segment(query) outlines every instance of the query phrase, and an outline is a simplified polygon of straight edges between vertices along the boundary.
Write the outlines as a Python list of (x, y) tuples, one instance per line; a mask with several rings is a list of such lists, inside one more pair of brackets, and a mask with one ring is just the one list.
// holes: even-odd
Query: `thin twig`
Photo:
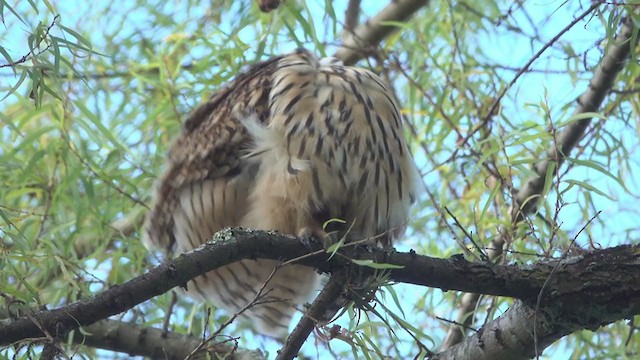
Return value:
[(43, 53), (48, 50), (52, 46), (49, 43), (44, 49), (40, 51), (36, 54), (35, 52), (43, 41), (47, 38), (51, 30), (55, 25), (60, 18), (60, 14), (56, 14), (52, 21), (46, 29), (44, 33), (37, 43), (30, 49), (28, 53), (24, 55), (19, 59), (13, 62), (8, 63), (4, 64), (0, 64), (0, 68), (11, 67), (13, 68), (17, 65), (24, 63), (28, 60), (33, 56), (37, 56)]
[(465, 235), (468, 240), (469, 240), (479, 253), (482, 260), (488, 263), (489, 259), (489, 258), (478, 244), (474, 241), (472, 237), (466, 230), (451, 211), (445, 206), (446, 207), (444, 207), (446, 211), (453, 219), (456, 225)]
[(473, 331), (476, 332), (479, 330), (475, 328), (467, 325), (463, 323), (453, 320), (451, 320), (437, 316), (435, 318), (438, 320), (454, 325), (464, 328), (467, 330)]
[(549, 41), (535, 54), (528, 61), (516, 74), (513, 78), (495, 99), (486, 114), (483, 120), (464, 138), (460, 144), (460, 147), (465, 144), (471, 137), (491, 119), (500, 103), (502, 99), (511, 88), (517, 81), (542, 54), (573, 27), (601, 5), (603, 2), (602, 0), (594, 3), (585, 11), (576, 18), (558, 33)]
[(195, 348), (191, 352), (184, 360), (188, 360), (192, 359), (194, 355), (201, 351), (204, 347), (207, 344), (220, 335), (222, 331), (235, 321), (238, 317), (252, 307), (259, 303), (260, 301), (267, 293), (264, 292), (266, 286), (272, 279), (275, 274), (282, 266), (282, 264), (278, 264), (280, 265), (275, 266), (271, 273), (263, 283), (260, 288), (255, 295), (246, 305), (236, 312), (228, 319), (213, 333), (208, 337), (202, 340), (200, 344)]
[(169, 329), (170, 320), (171, 316), (173, 313), (173, 309), (175, 305), (177, 302), (177, 296), (174, 290), (171, 294), (171, 299), (169, 305), (166, 310), (164, 320), (163, 318), (162, 331), (166, 333)]

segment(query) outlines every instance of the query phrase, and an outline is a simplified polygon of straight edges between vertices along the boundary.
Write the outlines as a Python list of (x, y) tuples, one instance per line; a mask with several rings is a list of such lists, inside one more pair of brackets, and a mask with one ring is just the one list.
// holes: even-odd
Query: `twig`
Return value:
[(471, 331), (476, 332), (479, 330), (475, 328), (459, 322), (454, 320), (451, 320), (437, 316), (435, 318), (439, 320), (450, 324), (459, 326)]
[(19, 59), (13, 62), (8, 63), (4, 64), (0, 64), (0, 68), (10, 67), (14, 67), (27, 61), (31, 56), (35, 56), (39, 55), (48, 50), (52, 46), (49, 44), (42, 50), (36, 54), (35, 52), (43, 41), (46, 39), (50, 32), (50, 31), (55, 25), (60, 18), (60, 14), (56, 14), (42, 36), (34, 46), (30, 49), (28, 53), (24, 55)]
[(586, 10), (558, 33), (549, 41), (535, 54), (528, 61), (516, 74), (503, 90), (499, 94), (495, 99), (481, 122), (475, 126), (473, 130), (469, 132), (459, 145), (459, 148), (467, 142), (479, 129), (483, 128), (488, 121), (493, 117), (502, 99), (510, 89), (517, 81), (541, 55), (567, 32), (602, 4), (603, 0), (601, 0), (594, 3)]
[(175, 291), (171, 293), (171, 299), (169, 305), (166, 310), (164, 319), (163, 320), (162, 328), (163, 332), (168, 332), (169, 328), (170, 320), (171, 316), (173, 313), (173, 309), (175, 305), (177, 302), (177, 296), (175, 292)]
[(277, 271), (283, 266), (278, 264), (272, 271), (265, 281), (263, 283), (258, 291), (254, 297), (242, 308), (235, 313), (228, 319), (213, 333), (207, 338), (202, 340), (198, 346), (192, 350), (192, 352), (183, 360), (190, 360), (195, 355), (203, 349), (205, 345), (220, 335), (222, 331), (235, 321), (239, 316), (249, 309), (257, 304), (262, 297), (264, 297), (265, 293), (264, 291), (266, 286), (271, 280)]
[(466, 230), (458, 220), (449, 209), (446, 206), (444, 207), (446, 211), (453, 219), (456, 225), (465, 235), (468, 240), (469, 240), (479, 253), (482, 260), (489, 263), (489, 259), (480, 246), (474, 241), (472, 237)]

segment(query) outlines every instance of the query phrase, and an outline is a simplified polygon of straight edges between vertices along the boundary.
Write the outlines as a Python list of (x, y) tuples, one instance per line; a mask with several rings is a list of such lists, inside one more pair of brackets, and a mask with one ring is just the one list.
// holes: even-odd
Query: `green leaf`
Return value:
[(73, 275), (68, 271), (67, 266), (64, 260), (58, 256), (53, 256), (53, 257), (58, 264), (63, 276), (67, 282), (68, 283), (77, 291), (81, 290), (80, 289), (76, 280), (76, 276)]
[(53, 6), (50, 2), (49, 0), (44, 0), (42, 1), (46, 4), (45, 5), (50, 12), (56, 14), (54, 13), (58, 13), (57, 12)]
[(328, 247), (328, 248), (326, 251), (326, 253), (331, 254), (328, 260), (331, 260), (333, 257), (337, 252), (344, 244), (346, 239), (343, 237), (336, 243), (335, 243)]
[(29, 3), (34, 10), (37, 16), (39, 14), (38, 10), (37, 5), (33, 0), (28, 0)]
[(498, 192), (498, 191), (502, 189), (502, 185), (498, 182), (497, 181), (492, 191), (486, 201), (480, 214), (479, 220), (479, 223), (483, 223), (484, 217), (491, 204), (492, 204)]
[(7, 64), (11, 64), (11, 68), (13, 71), (15, 75), (16, 73), (16, 69), (12, 59), (11, 58), (9, 54), (5, 49), (4, 47), (0, 46), (0, 53), (5, 59), (7, 63)]
[(542, 195), (548, 194), (549, 191), (554, 183), (555, 172), (556, 168), (556, 162), (554, 161), (549, 161), (547, 167), (545, 176), (545, 180), (542, 192)]
[(361, 266), (365, 266), (376, 269), (400, 269), (405, 267), (401, 265), (400, 265), (385, 263), (377, 263), (372, 260), (364, 260), (352, 259), (351, 261), (357, 265)]
[(332, 20), (331, 23), (333, 25), (332, 32), (335, 33), (337, 32), (337, 23), (338, 23), (335, 10), (333, 6), (333, 1), (331, 0), (325, 0), (325, 16), (327, 16)]
[(60, 48), (59, 48), (57, 40), (52, 38), (51, 41), (51, 46), (54, 58), (53, 71), (54, 76), (57, 77), (60, 75), (60, 58), (62, 57), (60, 53)]
[(75, 38), (81, 43), (86, 46), (86, 48), (90, 51), (92, 51), (92, 44), (80, 34), (72, 29), (71, 29), (60, 24), (58, 26), (63, 30), (74, 37)]
[(557, 128), (559, 128), (566, 125), (576, 121), (587, 119), (599, 119), (606, 120), (607, 117), (604, 114), (596, 112), (586, 112), (582, 113), (574, 114), (565, 121), (558, 122), (556, 125)]
[(101, 121), (96, 114), (89, 110), (83, 102), (75, 102), (75, 104), (84, 116), (98, 129), (99, 133), (103, 135), (112, 145), (123, 152), (126, 152), (126, 148), (113, 134), (110, 129), (104, 126)]
[(629, 192), (623, 181), (618, 177), (614, 175), (605, 168), (600, 164), (594, 161), (590, 160), (583, 160), (571, 157), (567, 157), (564, 159), (568, 162), (578, 165), (587, 167), (597, 171), (616, 181), (620, 185), (625, 189), (625, 191)]
[(618, 201), (614, 197), (609, 194), (605, 193), (597, 188), (583, 181), (575, 180), (565, 180), (563, 181), (571, 185), (564, 191), (570, 190), (569, 189), (575, 185), (602, 196), (612, 201)]
[(391, 294), (393, 300), (396, 306), (400, 311), (403, 317), (406, 318), (406, 316), (402, 307), (398, 296), (393, 286), (394, 285), (385, 285), (383, 288), (390, 294)]
[[(362, 338), (363, 336), (362, 332), (353, 337), (353, 339), (360, 349), (360, 353), (364, 356), (364, 358), (368, 360), (372, 360), (373, 359), (371, 355), (366, 346), (365, 340), (364, 342)], [(356, 358), (360, 358), (363, 356), (356, 356)]]
[(29, 24), (23, 20), (15, 10), (9, 5), (8, 4), (6, 0), (0, 0), (0, 19), (4, 25), (5, 21), (4, 14), (4, 9), (5, 7), (20, 21), (25, 25), (29, 26)]
[(400, 29), (404, 29), (409, 28), (409, 23), (401, 21), (394, 21), (388, 20), (386, 21), (381, 21), (380, 24), (385, 26), (396, 27)]
[(24, 274), (24, 272), (16, 268), (13, 262), (7, 262), (11, 268), (19, 281), (19, 284), (25, 287), (29, 293), (30, 296), (29, 301), (33, 301), (39, 305), (41, 304), (41, 302), (38, 291), (35, 287), (31, 285), (29, 281), (19, 274)]
[(30, 74), (30, 72), (24, 69), (21, 73), (20, 77), (16, 83), (12, 86), (6, 94), (0, 101), (4, 100), (16, 91)]
[(361, 335), (362, 337), (369, 345), (379, 357), (379, 358), (383, 358), (384, 356), (384, 354), (376, 343), (376, 342), (371, 339), (370, 337), (363, 333)]

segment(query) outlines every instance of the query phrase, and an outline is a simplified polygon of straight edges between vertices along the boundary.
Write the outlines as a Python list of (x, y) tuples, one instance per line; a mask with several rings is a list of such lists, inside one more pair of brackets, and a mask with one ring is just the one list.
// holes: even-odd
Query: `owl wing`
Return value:
[(224, 227), (238, 225), (240, 215), (245, 212), (247, 190), (251, 185), (252, 175), (257, 169), (241, 158), (244, 150), (252, 140), (238, 118), (238, 114), (255, 114), (260, 121), (267, 122), (269, 117), (268, 98), (271, 87), (271, 76), (281, 57), (276, 57), (252, 66), (198, 107), (185, 122), (182, 132), (169, 151), (167, 167), (157, 186), (155, 200), (145, 222), (143, 240), (148, 247), (157, 248), (169, 254), (185, 251), (202, 244), (214, 233)]

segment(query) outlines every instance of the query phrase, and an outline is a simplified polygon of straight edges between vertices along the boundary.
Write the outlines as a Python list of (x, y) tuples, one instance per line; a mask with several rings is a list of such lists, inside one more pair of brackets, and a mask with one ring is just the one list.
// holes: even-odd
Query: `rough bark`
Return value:
[[(192, 336), (170, 332), (165, 332), (159, 329), (144, 327), (136, 324), (111, 320), (102, 320), (84, 328), (83, 331), (75, 331), (73, 341), (77, 344), (83, 344), (90, 347), (124, 353), (131, 355), (149, 357), (153, 359), (180, 360), (185, 359), (200, 343), (202, 339)], [(214, 344), (205, 348), (205, 352), (195, 354), (191, 359), (205, 359), (207, 354), (211, 356), (217, 356), (230, 360), (259, 360), (267, 358), (260, 352), (235, 348), (232, 342), (224, 344)], [(221, 337), (221, 341), (227, 340)]]

